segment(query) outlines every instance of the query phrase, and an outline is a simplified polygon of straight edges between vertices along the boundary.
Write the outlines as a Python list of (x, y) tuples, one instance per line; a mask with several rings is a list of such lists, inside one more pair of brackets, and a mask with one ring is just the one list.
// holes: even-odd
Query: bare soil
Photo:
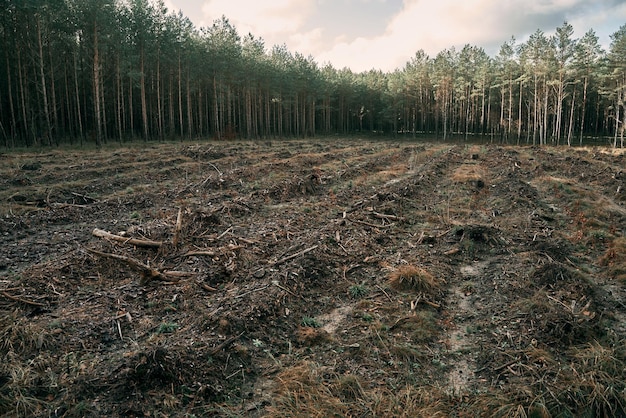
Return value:
[[(303, 141), (141, 144), (95, 150), (52, 150), (0, 153), (0, 416), (293, 416), (459, 416), (626, 416), (626, 166), (624, 153), (601, 148), (576, 149), (391, 141), (319, 139)], [(95, 228), (141, 243), (93, 236)], [(142, 239), (157, 242), (156, 246), (141, 246)]]

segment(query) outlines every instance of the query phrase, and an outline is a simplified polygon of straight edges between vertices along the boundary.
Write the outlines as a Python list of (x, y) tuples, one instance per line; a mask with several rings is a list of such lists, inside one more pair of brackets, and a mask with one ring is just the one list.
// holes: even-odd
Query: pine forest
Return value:
[(140, 139), (150, 141), (202, 138), (235, 139), (293, 138), (332, 135), (375, 134), (467, 139), (478, 136), (505, 143), (570, 145), (600, 143), (624, 147), (624, 98), (626, 91), (626, 23), (613, 34), (608, 52), (603, 49), (593, 29), (577, 40), (572, 26), (565, 21), (551, 36), (538, 29), (523, 44), (512, 38), (504, 42), (496, 56), (489, 56), (483, 48), (471, 45), (443, 50), (432, 58), (420, 49), (403, 67), (388, 73), (376, 70), (359, 73), (319, 63), (282, 45), (269, 46), (252, 34), (242, 36), (225, 16), (208, 27), (197, 28), (181, 13), (168, 12), (162, 1), (136, 0), (75, 0), (17, 1), (1, 0), (0, 15), (0, 143), (6, 147), (119, 142)]

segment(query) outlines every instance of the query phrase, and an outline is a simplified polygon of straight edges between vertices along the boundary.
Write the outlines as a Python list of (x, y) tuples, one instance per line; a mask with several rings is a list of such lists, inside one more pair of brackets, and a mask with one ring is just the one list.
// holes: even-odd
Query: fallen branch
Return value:
[(294, 254), (283, 258), (275, 262), (271, 263), (269, 263), (270, 266), (274, 266), (278, 265), (295, 258), (303, 255), (319, 247), (319, 245), (316, 245), (311, 247)]
[(3, 291), (4, 292), (0, 292), (0, 296), (1, 295), (8, 299), (25, 304), (31, 305), (34, 306), (45, 306), (45, 304), (40, 303), (26, 300), (13, 296)]
[(103, 230), (95, 228), (91, 234), (97, 237), (107, 239), (124, 243), (124, 244), (128, 244), (141, 247), (161, 247), (163, 243), (159, 241), (143, 240), (141, 239), (129, 238), (113, 234)]
[(142, 284), (145, 284), (154, 279), (165, 281), (179, 281), (181, 277), (186, 277), (190, 275), (190, 273), (173, 271), (161, 272), (131, 257), (108, 253), (101, 252), (90, 248), (86, 248), (87, 251), (98, 256), (115, 259), (123, 262), (129, 265), (130, 267), (140, 271), (142, 275)]

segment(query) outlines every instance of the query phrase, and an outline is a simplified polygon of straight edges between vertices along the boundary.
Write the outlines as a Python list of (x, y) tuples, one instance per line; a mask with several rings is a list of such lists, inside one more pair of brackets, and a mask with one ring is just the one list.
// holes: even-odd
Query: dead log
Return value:
[(91, 234), (97, 237), (107, 239), (123, 243), (141, 247), (152, 247), (157, 248), (161, 247), (163, 243), (160, 241), (142, 240), (144, 239), (129, 238), (109, 233), (109, 232), (96, 228), (95, 228)]

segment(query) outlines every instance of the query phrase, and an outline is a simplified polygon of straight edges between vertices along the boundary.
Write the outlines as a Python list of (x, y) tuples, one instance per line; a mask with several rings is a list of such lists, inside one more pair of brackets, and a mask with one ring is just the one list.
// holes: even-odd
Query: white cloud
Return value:
[(315, 28), (315, 29), (302, 33), (291, 34), (286, 42), (292, 52), (299, 52), (307, 56), (312, 55), (317, 60), (317, 55), (325, 49), (323, 38), (323, 28)]
[(274, 0), (270, 1), (250, 0), (206, 0), (202, 7), (205, 25), (209, 25), (215, 20), (220, 19), (224, 14), (237, 29), (240, 35), (251, 33), (256, 36), (263, 37), (269, 44), (283, 43), (287, 36), (301, 31), (307, 19), (315, 8), (315, 0)]
[[(594, 21), (598, 25), (606, 24), (608, 7), (607, 2), (600, 0), (515, 0), (504, 1), (478, 0), (460, 1), (456, 0), (404, 0), (403, 8), (388, 24), (384, 33), (374, 37), (366, 38), (361, 37), (349, 42), (339, 42), (324, 52), (316, 56), (320, 62), (331, 62), (336, 67), (348, 66), (357, 71), (364, 71), (374, 68), (389, 71), (402, 66), (421, 48), (433, 57), (443, 50), (454, 46), (459, 48), (466, 44), (484, 47), (492, 55), (496, 53), (499, 46), (513, 36), (520, 40), (537, 29), (551, 32), (566, 20)], [(621, 19), (626, 21), (623, 3), (618, 2), (614, 10), (621, 14)]]
[[(373, 68), (391, 71), (404, 65), (419, 49), (423, 49), (432, 57), (443, 50), (454, 46), (459, 48), (466, 44), (482, 47), (492, 56), (496, 54), (500, 46), (514, 35), (521, 42), (538, 29), (550, 34), (567, 19), (574, 27), (577, 38), (592, 27), (605, 46), (609, 44), (608, 36), (626, 21), (626, 0), (402, 0), (401, 9), (392, 16), (392, 10), (398, 10), (398, 0), (165, 0), (167, 6), (175, 10), (182, 6), (186, 15), (198, 26), (207, 26), (224, 14), (243, 36), (249, 32), (264, 39), (267, 46), (286, 43), (290, 51), (313, 56), (319, 64), (330, 62), (336, 68), (349, 67), (356, 71), (366, 71)], [(368, 8), (366, 4), (386, 6)]]

